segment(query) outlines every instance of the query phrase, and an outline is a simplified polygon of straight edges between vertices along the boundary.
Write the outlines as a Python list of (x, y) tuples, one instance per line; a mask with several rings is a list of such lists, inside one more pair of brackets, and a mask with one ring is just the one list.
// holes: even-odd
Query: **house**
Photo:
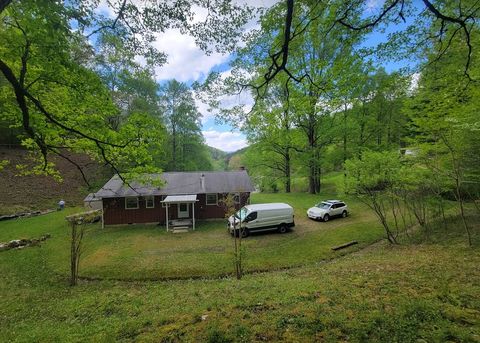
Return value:
[[(254, 189), (249, 176), (245, 170), (237, 171), (209, 172), (168, 172), (151, 176), (160, 178), (165, 182), (162, 187), (149, 186), (134, 182), (129, 185), (125, 185), (118, 175), (114, 175), (101, 189), (91, 196), (102, 199), (103, 217), (103, 225), (111, 225), (141, 223), (160, 223), (168, 226), (179, 222), (188, 225), (195, 224), (195, 220), (204, 220), (225, 217), (226, 207), (223, 201), (231, 193), (237, 210), (249, 202), (250, 194)], [(165, 221), (168, 216), (169, 222)]]

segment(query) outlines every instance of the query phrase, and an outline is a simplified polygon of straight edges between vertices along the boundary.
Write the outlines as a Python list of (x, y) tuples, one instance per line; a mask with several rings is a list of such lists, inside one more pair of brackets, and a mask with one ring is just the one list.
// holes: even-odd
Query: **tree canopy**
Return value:
[[(108, 1), (115, 15), (106, 15), (100, 10), (98, 1), (81, 1), (57, 2), (28, 0), (20, 2), (2, 2), (0, 9), (0, 69), (2, 76), (1, 120), (20, 130), (22, 144), (35, 154), (38, 164), (33, 171), (54, 174), (55, 169), (47, 156), (54, 154), (69, 159), (64, 150), (83, 152), (108, 165), (122, 177), (129, 178), (144, 172), (159, 171), (152, 154), (164, 140), (158, 110), (157, 88), (150, 67), (162, 65), (166, 60), (166, 53), (155, 49), (152, 44), (156, 34), (172, 27), (178, 28), (194, 36), (198, 44), (206, 51), (225, 51), (234, 47), (232, 37), (238, 35), (240, 28), (250, 16), (250, 9), (245, 6), (238, 6), (229, 1), (199, 1), (192, 3), (181, 1), (166, 2), (160, 1)], [(203, 21), (194, 20), (195, 10), (205, 8), (209, 13)], [(145, 62), (144, 68), (135, 61), (141, 57)]]

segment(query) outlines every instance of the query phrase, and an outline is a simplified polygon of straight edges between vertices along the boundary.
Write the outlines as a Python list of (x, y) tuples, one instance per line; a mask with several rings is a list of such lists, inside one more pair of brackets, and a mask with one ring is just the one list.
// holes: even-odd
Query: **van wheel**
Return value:
[(278, 231), (279, 233), (283, 233), (282, 234), (287, 232), (288, 230), (288, 229), (287, 225), (283, 224), (279, 226)]
[(249, 236), (249, 230), (247, 228), (243, 228), (245, 229), (241, 230), (241, 234), (242, 238), (245, 238)]
[(327, 214), (325, 214), (323, 218), (323, 221), (326, 222), (329, 220), (329, 215)]
[(347, 211), (343, 211), (342, 213), (342, 217), (345, 218), (346, 218), (348, 214)]

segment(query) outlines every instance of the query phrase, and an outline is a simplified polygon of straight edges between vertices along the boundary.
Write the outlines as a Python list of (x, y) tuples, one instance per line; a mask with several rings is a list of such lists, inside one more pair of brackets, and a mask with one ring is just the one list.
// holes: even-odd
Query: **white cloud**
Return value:
[(215, 114), (209, 111), (209, 106), (200, 100), (196, 98), (195, 99), (195, 103), (198, 110), (202, 115), (202, 119), (201, 120), (202, 124), (206, 124), (204, 123), (211, 119), (214, 119)]
[(385, 1), (386, 0), (367, 0), (366, 3), (365, 8), (366, 6), (366, 11), (369, 15), (370, 14), (377, 11), (384, 5)]
[[(254, 103), (254, 99), (249, 91), (243, 91), (242, 93), (233, 95), (226, 95), (218, 96), (221, 108), (228, 109), (239, 105), (243, 107), (243, 111), (247, 113), (251, 110)], [(204, 123), (211, 119), (214, 119), (218, 112), (217, 110), (210, 110), (208, 104), (204, 103), (199, 99), (195, 96), (195, 100), (197, 108), (202, 115), (202, 123)], [(220, 78), (224, 80), (231, 75), (231, 69), (225, 71), (220, 74)]]
[(96, 9), (95, 8), (95, 13), (104, 15), (111, 18), (114, 17), (115, 14), (113, 9), (108, 3), (106, 0), (101, 0), (98, 5)]
[(163, 66), (156, 69), (156, 74), (157, 80), (166, 80), (174, 78), (181, 82), (197, 80), (208, 73), (214, 66), (224, 63), (228, 60), (228, 55), (213, 53), (208, 56), (199, 48), (196, 45), (193, 37), (182, 34), (178, 29), (170, 29), (165, 32), (157, 35), (154, 45), (157, 49), (168, 54), (167, 63)]
[(238, 150), (247, 146), (248, 145), (246, 139), (244, 135), (238, 132), (224, 132), (213, 130), (206, 131), (202, 131), (202, 133), (205, 138), (207, 145), (217, 148), (224, 151), (230, 152)]

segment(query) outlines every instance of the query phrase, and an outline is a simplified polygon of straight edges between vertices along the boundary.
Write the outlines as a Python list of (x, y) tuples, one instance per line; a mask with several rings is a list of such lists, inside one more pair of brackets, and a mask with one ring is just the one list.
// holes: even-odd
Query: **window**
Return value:
[(179, 206), (181, 212), (186, 212), (188, 210), (187, 205), (186, 203), (180, 203)]
[(128, 209), (138, 209), (139, 207), (138, 197), (128, 197), (126, 198), (125, 199), (125, 208)]
[(252, 221), (256, 219), (257, 219), (257, 212), (251, 212), (245, 219), (245, 221), (250, 222), (248, 221)]
[(315, 206), (321, 209), (329, 209), (331, 205), (328, 203), (323, 202), (321, 203), (320, 203), (316, 205)]
[(234, 193), (233, 198), (235, 204), (240, 204), (240, 193)]
[(218, 201), (218, 198), (216, 193), (211, 193), (213, 194), (206, 194), (206, 205), (217, 205)]
[(146, 196), (145, 199), (146, 204), (146, 208), (154, 208), (154, 196)]

